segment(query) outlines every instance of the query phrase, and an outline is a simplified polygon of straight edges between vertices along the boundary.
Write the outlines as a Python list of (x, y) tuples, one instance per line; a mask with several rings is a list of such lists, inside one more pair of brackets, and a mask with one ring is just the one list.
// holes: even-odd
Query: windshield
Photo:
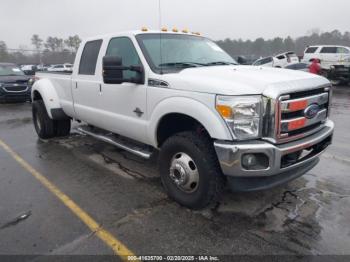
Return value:
[(0, 76), (22, 76), (24, 75), (23, 71), (20, 70), (17, 66), (13, 65), (1, 65), (0, 63)]
[(141, 34), (136, 37), (145, 56), (153, 71), (157, 73), (178, 71), (190, 67), (204, 66), (237, 64), (237, 62), (216, 44), (207, 38), (191, 35), (155, 33), (156, 34)]

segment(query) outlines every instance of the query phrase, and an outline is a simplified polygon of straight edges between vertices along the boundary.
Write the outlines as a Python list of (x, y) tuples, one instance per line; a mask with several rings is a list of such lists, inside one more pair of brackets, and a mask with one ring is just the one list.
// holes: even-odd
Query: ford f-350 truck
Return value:
[(285, 183), (306, 173), (318, 163), (320, 154), (331, 144), (334, 126), (329, 117), (331, 90), (330, 82), (325, 78), (307, 73), (281, 69), (237, 65), (233, 59), (212, 41), (199, 35), (185, 32), (172, 32), (140, 30), (91, 38), (83, 41), (77, 53), (72, 74), (64, 73), (39, 73), (32, 89), (33, 109), (33, 120), (38, 136), (43, 139), (66, 136), (70, 133), (72, 119), (87, 124), (78, 126), (79, 131), (145, 158), (150, 158), (153, 152), (158, 152), (159, 171), (163, 185), (169, 196), (179, 203), (190, 208), (198, 209), (218, 200), (226, 182), (233, 191), (250, 191), (267, 189)]

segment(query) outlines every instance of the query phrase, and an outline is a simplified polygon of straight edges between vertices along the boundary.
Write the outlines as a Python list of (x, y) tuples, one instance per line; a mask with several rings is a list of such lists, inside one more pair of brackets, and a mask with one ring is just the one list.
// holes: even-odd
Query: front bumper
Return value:
[[(288, 143), (279, 145), (275, 145), (262, 140), (248, 141), (236, 143), (221, 141), (214, 142), (214, 146), (221, 166), (222, 171), (227, 177), (232, 190), (237, 191), (253, 191), (267, 189), (287, 182), (304, 174), (312, 168), (318, 163), (320, 154), (331, 144), (334, 127), (334, 123), (328, 119), (323, 129), (316, 133), (305, 138)], [(248, 170), (243, 167), (242, 162), (242, 157), (247, 154), (264, 154), (268, 159), (268, 167), (257, 170)], [(285, 158), (297, 153), (305, 153), (307, 150), (308, 154), (296, 159), (293, 163), (286, 165)]]
[(22, 102), (31, 101), (31, 89), (29, 86), (26, 91), (22, 92), (7, 92), (0, 87), (0, 102)]

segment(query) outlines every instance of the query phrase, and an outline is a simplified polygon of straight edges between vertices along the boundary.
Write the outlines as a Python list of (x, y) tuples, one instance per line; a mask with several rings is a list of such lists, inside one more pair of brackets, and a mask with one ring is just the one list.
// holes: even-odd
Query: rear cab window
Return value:
[(314, 53), (315, 53), (318, 48), (319, 47), (308, 47), (305, 51), (305, 53), (309, 54)]
[(80, 61), (78, 74), (83, 75), (95, 75), (97, 61), (100, 50), (102, 44), (102, 40), (101, 39), (99, 40), (95, 40), (87, 42), (86, 43), (83, 50)]

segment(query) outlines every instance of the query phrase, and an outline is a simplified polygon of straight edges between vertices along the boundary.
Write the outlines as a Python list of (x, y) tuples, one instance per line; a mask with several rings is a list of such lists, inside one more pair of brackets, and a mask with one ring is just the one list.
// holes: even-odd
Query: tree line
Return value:
[(10, 62), (20, 64), (48, 64), (69, 63), (74, 63), (75, 54), (81, 42), (79, 35), (70, 36), (66, 39), (56, 37), (48, 36), (45, 42), (39, 35), (35, 34), (31, 37), (31, 43), (34, 49), (27, 50), (22, 48), (16, 49), (12, 49), (8, 48), (5, 41), (0, 41), (0, 62)]
[(350, 32), (341, 33), (340, 31), (336, 30), (329, 32), (321, 32), (317, 29), (310, 31), (308, 35), (300, 37), (294, 39), (289, 36), (285, 38), (278, 37), (266, 40), (263, 38), (258, 38), (254, 41), (250, 40), (244, 40), (240, 39), (236, 40), (228, 39), (217, 41), (220, 46), (233, 57), (241, 56), (242, 55), (256, 58), (268, 56), (288, 51), (294, 51), (297, 55), (302, 56), (306, 47), (312, 45), (339, 45), (350, 46)]
[[(256, 58), (273, 55), (287, 51), (293, 51), (300, 55), (302, 55), (306, 47), (310, 45), (339, 45), (350, 46), (350, 32), (346, 32), (342, 33), (338, 30), (334, 30), (330, 32), (321, 32), (317, 28), (310, 31), (307, 35), (293, 39), (289, 36), (285, 38), (278, 37), (271, 39), (257, 38), (256, 40), (228, 39), (216, 41), (220, 46), (233, 57), (242, 56), (247, 56), (251, 58)], [(70, 36), (66, 39), (49, 36), (45, 41), (35, 34), (31, 38), (31, 43), (34, 49), (29, 52), (19, 49), (14, 51), (9, 49), (4, 41), (0, 41), (0, 62), (11, 62), (19, 64), (52, 64), (69, 62), (73, 63), (76, 52), (81, 42), (79, 35)]]

